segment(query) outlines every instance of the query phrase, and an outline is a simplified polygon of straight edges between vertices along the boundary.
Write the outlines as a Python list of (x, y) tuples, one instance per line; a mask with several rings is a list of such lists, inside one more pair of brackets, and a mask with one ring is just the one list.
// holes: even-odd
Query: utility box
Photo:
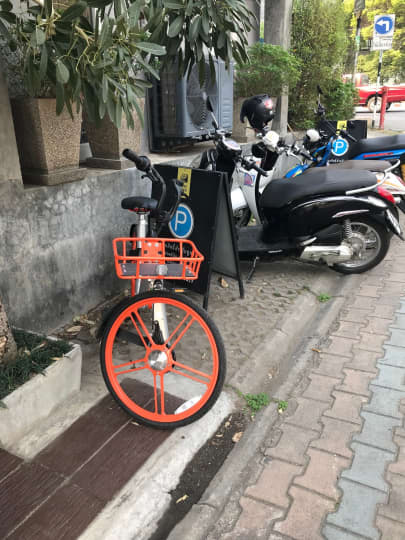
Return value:
[(178, 77), (176, 66), (160, 71), (160, 81), (154, 81), (152, 88), (148, 90), (148, 113), (150, 121), (150, 151), (164, 151), (174, 147), (204, 140), (213, 132), (212, 117), (206, 106), (205, 95), (210, 98), (219, 126), (226, 131), (232, 132), (233, 110), (233, 66), (232, 62), (229, 70), (225, 70), (225, 64), (222, 60), (214, 59), (216, 77), (214, 81), (211, 76), (208, 59), (206, 62), (205, 81), (202, 87), (199, 82), (199, 69), (197, 64), (193, 66), (190, 76)]

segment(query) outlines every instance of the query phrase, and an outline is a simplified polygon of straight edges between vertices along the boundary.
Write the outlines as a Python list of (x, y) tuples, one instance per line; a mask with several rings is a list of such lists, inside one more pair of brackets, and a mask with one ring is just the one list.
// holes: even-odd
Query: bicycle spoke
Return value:
[(156, 380), (156, 373), (153, 373), (153, 377), (154, 393), (155, 413), (156, 414), (158, 414), (158, 396)]
[(169, 344), (174, 336), (178, 333), (189, 317), (190, 317), (190, 321), (187, 323), (185, 327), (180, 333), (175, 340), (170, 346), (169, 350), (172, 351), (174, 350), (178, 343), (183, 337), (188, 330), (189, 330), (195, 319), (189, 314), (187, 314), (171, 335), (165, 343), (165, 345)]
[(139, 314), (138, 310), (135, 310), (135, 314), (138, 321), (139, 321), (140, 325), (145, 333), (146, 337), (149, 341), (150, 345), (148, 346), (145, 341), (143, 334), (140, 331), (133, 317), (133, 314), (130, 314), (130, 318), (136, 329), (146, 349), (148, 349), (153, 342), (152, 338), (149, 333), (142, 319)]
[(114, 366), (114, 370), (132, 365), (140, 362), (144, 362), (146, 361), (146, 357), (143, 358), (138, 360), (131, 361), (123, 364), (121, 364)]
[(120, 375), (127, 373), (132, 373), (143, 370), (148, 369), (148, 367), (147, 366), (143, 366), (141, 367), (135, 368), (119, 372), (114, 375), (117, 377)]
[(174, 359), (173, 364), (181, 368), (206, 378), (209, 379), (210, 379), (212, 375), (208, 374), (205, 373), (189, 366), (187, 366), (181, 363)]
[(207, 386), (209, 385), (209, 381), (205, 381), (192, 376), (187, 374), (173, 369), (174, 370), (171, 370), (172, 373), (180, 375), (184, 377), (192, 380), (201, 384), (203, 384)]
[(160, 383), (161, 401), (161, 414), (163, 415), (165, 414), (164, 395), (164, 379), (163, 381), (164, 374), (160, 374)]

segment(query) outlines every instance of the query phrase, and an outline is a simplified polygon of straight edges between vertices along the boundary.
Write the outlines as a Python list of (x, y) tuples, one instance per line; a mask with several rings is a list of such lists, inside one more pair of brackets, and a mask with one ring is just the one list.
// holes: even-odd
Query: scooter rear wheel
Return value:
[(390, 233), (386, 228), (378, 222), (367, 218), (354, 218), (351, 222), (353, 237), (346, 240), (351, 243), (355, 251), (353, 258), (349, 261), (333, 265), (333, 269), (344, 274), (355, 274), (365, 272), (378, 265), (384, 258), (389, 248), (390, 242)]

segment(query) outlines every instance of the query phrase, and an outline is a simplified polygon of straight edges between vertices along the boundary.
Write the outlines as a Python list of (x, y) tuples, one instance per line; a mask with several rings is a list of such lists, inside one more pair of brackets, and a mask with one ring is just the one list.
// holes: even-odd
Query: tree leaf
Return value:
[(150, 73), (152, 74), (152, 76), (158, 80), (160, 80), (160, 76), (158, 72), (149, 64), (140, 57), (138, 57), (137, 56), (136, 61)]
[(8, 42), (9, 41), (11, 40), (11, 36), (7, 28), (4, 23), (3, 23), (0, 18), (0, 34), (2, 34)]
[(128, 10), (129, 18), (129, 25), (131, 29), (139, 20), (141, 9), (141, 4), (140, 0), (135, 0), (130, 6)]
[(204, 32), (207, 36), (209, 35), (210, 27), (209, 20), (207, 15), (206, 12), (203, 12), (202, 17), (202, 28)]
[(173, 38), (174, 37), (178, 35), (181, 31), (183, 27), (184, 20), (183, 15), (179, 15), (170, 25), (167, 33), (169, 37)]
[(110, 25), (109, 18), (105, 17), (103, 21), (101, 31), (99, 37), (99, 48), (102, 49), (107, 41), (108, 36), (110, 31)]
[(201, 18), (200, 16), (196, 16), (192, 21), (190, 25), (189, 34), (189, 41), (193, 43), (195, 40), (198, 34), (200, 25), (201, 25)]
[(114, 123), (118, 129), (119, 128), (121, 127), (122, 113), (122, 108), (121, 101), (119, 98), (115, 106), (115, 119)]
[(106, 105), (104, 101), (103, 100), (99, 100), (99, 108), (98, 112), (100, 119), (103, 119), (105, 115), (106, 109)]
[(179, 9), (183, 9), (184, 7), (184, 5), (180, 3), (172, 1), (168, 1), (164, 0), (164, 7), (168, 9), (172, 9), (174, 10)]
[(108, 96), (108, 88), (109, 90), (108, 84), (108, 80), (106, 75), (104, 74), (103, 73), (102, 82), (102, 100), (105, 104), (107, 102)]
[(143, 51), (157, 56), (161, 56), (166, 54), (166, 48), (163, 46), (154, 43), (144, 42), (139, 42), (136, 44), (137, 48)]
[(15, 24), (16, 20), (16, 16), (14, 13), (6, 11), (0, 11), (0, 18), (4, 19), (7, 22), (11, 24)]
[(30, 41), (31, 45), (35, 47), (40, 46), (44, 43), (46, 39), (46, 35), (41, 28), (37, 27), (36, 27), (34, 32), (31, 34), (31, 38)]
[(64, 88), (62, 84), (58, 82), (56, 85), (55, 94), (56, 92), (56, 114), (58, 115), (62, 112), (64, 105)]
[(39, 74), (41, 81), (44, 79), (47, 70), (48, 60), (48, 53), (46, 45), (44, 44), (41, 49), (41, 58), (40, 63)]
[(8, 12), (12, 11), (13, 7), (13, 4), (8, 0), (4, 0), (0, 2), (1, 9), (4, 11)]
[(50, 17), (52, 13), (53, 7), (53, 5), (52, 0), (45, 0), (44, 5), (45, 9), (45, 13), (47, 17)]
[(111, 0), (88, 0), (88, 2), (87, 2), (90, 8), (91, 7), (101, 9), (106, 7), (111, 4)]
[(75, 19), (80, 18), (80, 17), (88, 7), (87, 3), (85, 1), (79, 0), (81, 1), (76, 2), (70, 6), (63, 12), (62, 12), (61, 16), (59, 20), (64, 22), (68, 21), (72, 21)]
[(138, 101), (136, 100), (134, 103), (135, 108), (138, 115), (140, 122), (143, 129), (144, 125), (143, 111), (141, 111)]
[(58, 82), (62, 84), (66, 84), (68, 82), (70, 74), (68, 69), (64, 63), (63, 64), (62, 60), (58, 59), (56, 62), (56, 77)]

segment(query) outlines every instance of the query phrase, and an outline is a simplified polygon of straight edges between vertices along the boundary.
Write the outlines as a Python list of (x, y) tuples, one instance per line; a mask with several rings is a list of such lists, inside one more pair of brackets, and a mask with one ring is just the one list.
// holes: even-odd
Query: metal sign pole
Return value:
[(372, 124), (372, 128), (374, 128), (375, 127), (376, 113), (377, 106), (378, 92), (380, 85), (380, 79), (382, 63), (383, 51), (384, 50), (380, 49), (379, 54), (379, 59), (377, 77), (377, 85), (374, 102), (374, 106)]

